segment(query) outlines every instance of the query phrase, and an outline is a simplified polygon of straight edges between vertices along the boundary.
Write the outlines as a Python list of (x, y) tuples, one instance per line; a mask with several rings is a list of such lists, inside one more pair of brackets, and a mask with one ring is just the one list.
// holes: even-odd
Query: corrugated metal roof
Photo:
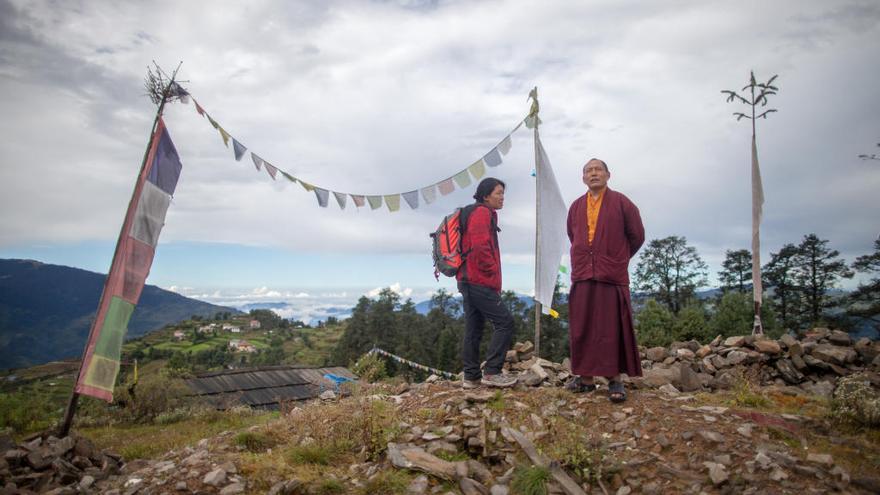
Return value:
[(216, 407), (224, 409), (237, 405), (265, 408), (277, 408), (279, 402), (304, 400), (316, 397), (320, 394), (322, 389), (334, 389), (335, 383), (324, 378), (325, 373), (356, 380), (355, 374), (343, 367), (315, 368), (306, 368), (295, 366), (273, 366), (269, 367), (240, 369), (202, 374), (185, 381), (194, 394), (203, 398)]

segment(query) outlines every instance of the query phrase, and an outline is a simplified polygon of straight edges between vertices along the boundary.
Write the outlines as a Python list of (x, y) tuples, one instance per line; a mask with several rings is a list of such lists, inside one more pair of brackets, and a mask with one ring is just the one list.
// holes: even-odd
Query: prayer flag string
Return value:
[(364, 355), (376, 354), (387, 357), (397, 362), (423, 371), (430, 372), (436, 375), (445, 377), (454, 380), (458, 378), (455, 374), (417, 363), (391, 353), (379, 348), (374, 347)]
[(512, 145), (511, 136), (525, 123), (529, 126), (528, 117), (522, 120), (494, 147), (479, 159), (457, 172), (435, 183), (404, 191), (388, 194), (368, 194), (339, 192), (335, 188), (323, 187), (306, 181), (291, 174), (280, 167), (272, 164), (250, 150), (218, 123), (191, 94), (186, 93), (193, 102), (197, 113), (206, 118), (212, 127), (218, 131), (226, 148), (232, 140), (233, 156), (236, 161), (241, 161), (245, 154), (249, 153), (257, 171), (265, 170), (274, 181), (277, 173), (292, 182), (299, 182), (306, 191), (313, 192), (320, 207), (328, 208), (330, 192), (342, 210), (347, 204), (346, 197), (350, 197), (355, 206), (359, 208), (365, 205), (365, 199), (372, 210), (378, 209), (384, 204), (389, 212), (400, 211), (402, 196), (410, 209), (417, 209), (420, 203), (418, 196), (420, 191), (426, 205), (432, 203), (436, 198), (436, 189), (444, 196), (453, 193), (457, 184), (460, 190), (472, 185), (472, 179), (479, 180), (484, 176), (486, 167), (495, 167), (503, 163), (503, 157), (509, 153)]

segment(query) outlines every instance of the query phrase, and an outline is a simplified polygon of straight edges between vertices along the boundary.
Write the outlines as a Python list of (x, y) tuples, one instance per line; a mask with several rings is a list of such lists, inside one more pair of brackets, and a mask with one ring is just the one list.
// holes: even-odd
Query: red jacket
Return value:
[(586, 209), (586, 194), (574, 201), (570, 208), (568, 216), (568, 234), (571, 244), (572, 282), (592, 280), (629, 287), (628, 263), (644, 242), (645, 234), (638, 208), (624, 195), (609, 188), (605, 193), (597, 220), (596, 230), (591, 244), (588, 240), (588, 229)]
[(458, 281), (487, 287), (500, 292), (502, 284), (500, 252), (497, 235), (497, 215), (495, 211), (485, 205), (479, 204), (472, 211), (466, 221), (465, 231), (461, 241), (462, 251), (465, 255), (464, 268), (459, 270), (456, 276)]

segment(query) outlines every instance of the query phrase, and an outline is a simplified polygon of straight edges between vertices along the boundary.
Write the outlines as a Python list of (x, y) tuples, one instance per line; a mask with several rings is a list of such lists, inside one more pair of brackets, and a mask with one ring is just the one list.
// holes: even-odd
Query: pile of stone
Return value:
[[(775, 386), (790, 394), (806, 393), (830, 398), (838, 377), (864, 371), (876, 386), (880, 386), (880, 343), (864, 338), (855, 343), (845, 331), (816, 328), (806, 332), (800, 340), (787, 334), (777, 340), (753, 336), (716, 337), (713, 341), (705, 345), (696, 341), (676, 342), (667, 347), (640, 348), (644, 377), (631, 379), (636, 386), (648, 388), (661, 388), (671, 393), (732, 388), (743, 380), (756, 381), (763, 386)], [(561, 363), (555, 363), (535, 356), (533, 344), (528, 342), (516, 343), (506, 356), (505, 370), (517, 374), (519, 384), (526, 386), (561, 386), (571, 377), (570, 364), (567, 358)]]
[(98, 450), (87, 438), (72, 436), (60, 438), (52, 436), (32, 438), (17, 444), (8, 436), (1, 436), (0, 447), (5, 454), (0, 461), (0, 477), (4, 493), (32, 492), (57, 494), (77, 493), (90, 490), (95, 483), (117, 474), (123, 463), (122, 457), (111, 452)]
[(845, 331), (816, 328), (807, 332), (799, 339), (787, 334), (777, 340), (754, 336), (716, 337), (710, 344), (702, 345), (695, 341), (673, 343), (669, 348), (657, 347), (644, 350), (642, 355), (644, 376), (633, 381), (638, 385), (648, 387), (664, 387), (672, 393), (677, 391), (690, 392), (708, 389), (724, 389), (734, 387), (744, 379), (766, 386), (778, 387), (782, 392), (794, 395), (805, 393), (830, 398), (838, 377), (863, 371), (876, 387), (880, 385), (880, 343), (864, 339), (854, 342)]

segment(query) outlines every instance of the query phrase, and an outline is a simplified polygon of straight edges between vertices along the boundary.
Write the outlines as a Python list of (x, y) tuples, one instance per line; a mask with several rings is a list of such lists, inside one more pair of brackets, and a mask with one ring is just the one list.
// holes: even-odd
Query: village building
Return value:
[(259, 320), (251, 320), (249, 323), (249, 327), (252, 329), (259, 329), (261, 328), (261, 324)]
[(257, 351), (256, 347), (252, 344), (245, 340), (234, 339), (229, 341), (229, 347), (237, 352), (243, 352), (252, 353)]
[(329, 377), (340, 377), (353, 381), (357, 380), (355, 375), (345, 367), (314, 368), (286, 365), (230, 370), (204, 373), (185, 381), (195, 396), (199, 397), (218, 409), (227, 409), (242, 405), (260, 409), (279, 409), (281, 403), (297, 402), (317, 398), (322, 392), (342, 390), (345, 394), (345, 387), (338, 388), (336, 382)]
[(180, 330), (176, 330), (173, 334), (173, 337), (177, 340), (184, 340), (186, 336), (184, 332)]

